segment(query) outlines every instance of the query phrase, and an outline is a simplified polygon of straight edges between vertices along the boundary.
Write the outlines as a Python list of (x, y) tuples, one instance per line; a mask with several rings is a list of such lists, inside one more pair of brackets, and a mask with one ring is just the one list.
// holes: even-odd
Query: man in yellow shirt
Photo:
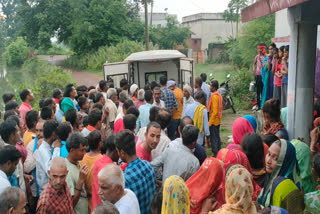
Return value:
[(38, 111), (34, 110), (27, 111), (25, 119), (28, 130), (24, 133), (23, 138), (24, 146), (27, 147), (27, 146), (36, 136), (36, 124), (38, 123), (39, 117)]
[(212, 93), (212, 94), (208, 102), (208, 104), (207, 108), (209, 112), (209, 120), (210, 138), (213, 155), (215, 156), (221, 148), (220, 131), (220, 127), (222, 116), (223, 105), (223, 101), (222, 97), (218, 91), (219, 84), (217, 80), (212, 80), (210, 85), (210, 89)]
[(181, 117), (182, 119), (183, 105), (183, 99), (184, 95), (182, 90), (180, 88), (176, 87), (176, 85), (175, 81), (171, 80), (167, 83), (168, 90), (169, 89), (173, 91), (176, 98), (176, 101), (178, 105), (178, 107), (177, 109), (173, 108), (173, 115), (172, 120), (170, 125), (168, 128), (168, 137), (172, 140), (176, 139), (176, 138), (175, 134), (178, 132), (178, 128), (180, 121)]

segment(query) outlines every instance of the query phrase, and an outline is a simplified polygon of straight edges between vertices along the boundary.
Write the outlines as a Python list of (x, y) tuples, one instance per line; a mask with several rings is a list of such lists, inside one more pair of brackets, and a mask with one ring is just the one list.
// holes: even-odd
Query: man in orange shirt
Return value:
[(210, 138), (213, 155), (214, 156), (216, 155), (221, 148), (220, 131), (220, 126), (222, 117), (223, 105), (223, 101), (222, 97), (218, 91), (218, 89), (219, 85), (217, 80), (212, 80), (210, 85), (210, 89), (212, 93), (212, 94), (208, 102), (208, 104), (207, 108), (209, 112), (209, 120)]
[(173, 117), (170, 125), (168, 128), (168, 137), (172, 140), (176, 139), (176, 138), (175, 134), (178, 132), (178, 128), (180, 121), (181, 117), (182, 119), (183, 105), (183, 96), (184, 98), (183, 92), (180, 88), (176, 87), (176, 85), (175, 81), (171, 80), (167, 83), (168, 90), (169, 89), (173, 91), (176, 98), (176, 101), (178, 105), (178, 107), (177, 109), (173, 108)]
[(81, 162), (80, 160), (81, 165), (87, 165), (89, 169), (89, 172), (86, 179), (85, 180), (85, 185), (88, 198), (89, 209), (91, 210), (92, 204), (92, 189), (93, 175), (93, 171), (94, 165), (97, 159), (102, 158), (101, 150), (102, 146), (102, 141), (101, 134), (99, 130), (93, 130), (87, 137), (90, 151), (84, 155), (84, 156)]

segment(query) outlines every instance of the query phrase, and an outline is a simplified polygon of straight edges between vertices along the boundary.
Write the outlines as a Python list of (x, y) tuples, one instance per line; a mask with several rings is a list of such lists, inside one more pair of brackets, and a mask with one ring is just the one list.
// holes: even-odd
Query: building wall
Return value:
[[(200, 38), (201, 38), (201, 49), (203, 50), (208, 49), (208, 44), (213, 42), (216, 43), (223, 42), (228, 39), (229, 36), (232, 36), (232, 25), (233, 27), (233, 33), (236, 34), (236, 23), (232, 24), (224, 21), (221, 13), (204, 13), (200, 14), (196, 14), (191, 16), (183, 17), (182, 20), (182, 25), (190, 27), (190, 30)], [(239, 22), (239, 30), (241, 25)]]
[[(174, 17), (176, 19), (177, 19), (177, 15), (173, 14), (161, 13), (152, 13), (152, 21), (152, 25), (156, 27), (165, 27), (167, 24), (166, 18), (167, 16)], [(140, 18), (144, 23), (145, 19), (145, 15), (144, 13), (140, 13)], [(148, 13), (148, 20), (150, 24), (151, 14), (151, 13)]]
[[(289, 44), (290, 36), (290, 27), (288, 23), (287, 13), (287, 9), (285, 9), (275, 13), (275, 38), (274, 40), (278, 47), (282, 46), (283, 45), (287, 45)], [(320, 28), (318, 25), (317, 47), (318, 48), (320, 48)]]

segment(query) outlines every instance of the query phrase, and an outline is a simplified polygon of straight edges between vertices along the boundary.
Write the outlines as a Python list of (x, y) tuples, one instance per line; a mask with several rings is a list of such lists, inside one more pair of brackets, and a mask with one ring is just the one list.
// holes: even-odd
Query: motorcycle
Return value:
[(230, 80), (230, 74), (228, 74), (227, 77), (227, 81), (221, 84), (218, 90), (223, 99), (223, 110), (225, 110), (231, 108), (232, 108), (234, 115), (236, 112), (234, 105), (232, 98), (229, 94), (229, 86), (228, 84)]

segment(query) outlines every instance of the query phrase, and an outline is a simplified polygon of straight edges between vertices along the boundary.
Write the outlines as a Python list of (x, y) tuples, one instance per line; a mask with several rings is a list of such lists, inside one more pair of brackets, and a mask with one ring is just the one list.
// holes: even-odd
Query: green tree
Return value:
[[(5, 28), (6, 36), (10, 38), (13, 38), (16, 32), (17, 28), (15, 20), (15, 11), (18, 4), (18, 0), (0, 0), (0, 11), (6, 16), (5, 23), (4, 21), (5, 25), (3, 27)], [(3, 29), (0, 29), (0, 31), (3, 31)]]
[(228, 5), (228, 9), (224, 11), (224, 13), (223, 15), (226, 21), (229, 22), (236, 22), (236, 33), (238, 33), (239, 23), (241, 18), (241, 14), (240, 13), (242, 8), (244, 8), (247, 6), (248, 0), (230, 0), (229, 4)]
[(4, 54), (3, 52), (3, 57), (6, 62), (7, 65), (14, 65), (18, 66), (23, 64), (24, 60), (27, 58), (28, 54), (28, 49), (26, 41), (21, 37), (18, 37), (18, 38), (10, 43), (6, 48)]
[(230, 58), (233, 64), (237, 65), (238, 67), (242, 67), (251, 68), (254, 58), (257, 53), (256, 51), (258, 43), (264, 43), (268, 45), (271, 41), (274, 36), (275, 30), (275, 14), (262, 17), (249, 22), (244, 25), (241, 30), (241, 35), (234, 39), (229, 39), (226, 45), (228, 52)]
[(167, 26), (165, 27), (155, 27), (151, 28), (151, 32), (150, 36), (153, 43), (159, 45), (160, 50), (161, 49), (172, 49), (175, 45), (179, 45), (184, 44), (182, 45), (186, 46), (185, 41), (188, 37), (190, 35), (190, 31), (189, 28), (185, 27), (179, 27), (178, 22), (174, 17), (168, 16), (167, 19)]

